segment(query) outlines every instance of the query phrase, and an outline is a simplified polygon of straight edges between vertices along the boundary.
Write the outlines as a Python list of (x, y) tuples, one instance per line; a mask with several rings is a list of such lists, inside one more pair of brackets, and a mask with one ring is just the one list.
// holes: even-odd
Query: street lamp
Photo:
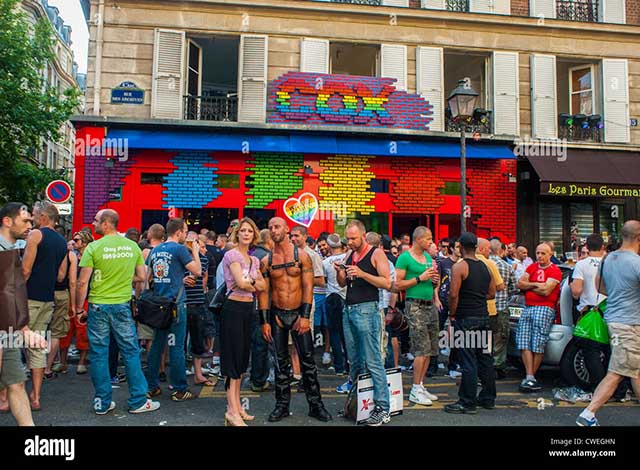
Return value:
[(466, 146), (465, 125), (471, 120), (476, 104), (478, 94), (471, 86), (468, 79), (462, 79), (458, 81), (458, 85), (450, 94), (448, 98), (448, 102), (451, 113), (452, 119), (457, 122), (460, 130), (461, 176), (461, 233), (466, 231), (465, 211), (466, 203)]

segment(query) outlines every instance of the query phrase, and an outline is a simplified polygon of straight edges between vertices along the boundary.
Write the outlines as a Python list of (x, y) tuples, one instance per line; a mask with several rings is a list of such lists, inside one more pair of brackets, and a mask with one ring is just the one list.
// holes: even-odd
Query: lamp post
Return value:
[(471, 86), (468, 79), (462, 79), (458, 81), (458, 85), (450, 94), (448, 98), (448, 102), (453, 120), (457, 122), (460, 130), (461, 174), (461, 233), (466, 231), (465, 209), (466, 207), (466, 144), (465, 125), (470, 121), (474, 111), (478, 94)]

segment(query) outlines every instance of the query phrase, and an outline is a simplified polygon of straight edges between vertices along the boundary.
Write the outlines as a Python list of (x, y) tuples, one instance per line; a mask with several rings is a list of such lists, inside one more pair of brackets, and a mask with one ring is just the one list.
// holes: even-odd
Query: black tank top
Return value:
[(478, 260), (464, 259), (468, 266), (469, 270), (468, 277), (462, 282), (459, 295), (459, 300), (456, 315), (457, 318), (467, 318), (471, 317), (478, 318), (488, 318), (487, 295), (491, 281), (491, 276), (489, 270), (482, 261)]
[(59, 283), (57, 282), (56, 281), (55, 291), (64, 291), (69, 289), (69, 269), (70, 265), (69, 252), (67, 252), (66, 260), (67, 268), (67, 274), (63, 281)]
[(27, 282), (28, 299), (44, 302), (53, 302), (58, 269), (67, 252), (67, 245), (64, 239), (54, 230), (47, 228), (41, 228), (42, 235), (42, 239), (37, 248), (37, 252), (31, 274)]
[[(368, 302), (379, 302), (379, 288), (360, 278), (349, 280), (347, 277), (347, 296), (346, 301), (347, 305), (353, 305)], [(361, 270), (374, 276), (378, 276), (378, 272), (373, 265), (371, 259), (375, 250), (372, 246), (369, 252), (356, 264)], [(347, 265), (353, 265), (353, 252), (344, 263)]]

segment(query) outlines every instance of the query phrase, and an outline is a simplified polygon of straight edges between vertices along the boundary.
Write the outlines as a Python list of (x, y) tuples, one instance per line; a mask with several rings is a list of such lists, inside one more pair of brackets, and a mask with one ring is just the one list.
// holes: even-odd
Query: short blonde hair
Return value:
[(72, 239), (75, 239), (76, 237), (80, 238), (82, 242), (86, 245), (87, 245), (95, 240), (94, 239), (91, 233), (87, 231), (84, 230), (77, 232), (73, 235)]
[(235, 245), (239, 244), (238, 243), (238, 234), (243, 225), (246, 224), (250, 225), (254, 233), (252, 242), (250, 244), (251, 246), (255, 246), (259, 240), (259, 236), (260, 236), (258, 228), (254, 221), (248, 217), (243, 217), (239, 222), (237, 226), (233, 230), (230, 235), (229, 241)]

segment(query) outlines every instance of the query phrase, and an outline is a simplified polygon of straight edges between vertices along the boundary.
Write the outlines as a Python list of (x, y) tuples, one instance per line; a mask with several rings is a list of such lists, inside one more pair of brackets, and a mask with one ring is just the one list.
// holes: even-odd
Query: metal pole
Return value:
[(465, 209), (466, 203), (466, 139), (465, 132), (464, 123), (461, 123), (460, 129), (461, 167), (461, 234), (466, 231)]

